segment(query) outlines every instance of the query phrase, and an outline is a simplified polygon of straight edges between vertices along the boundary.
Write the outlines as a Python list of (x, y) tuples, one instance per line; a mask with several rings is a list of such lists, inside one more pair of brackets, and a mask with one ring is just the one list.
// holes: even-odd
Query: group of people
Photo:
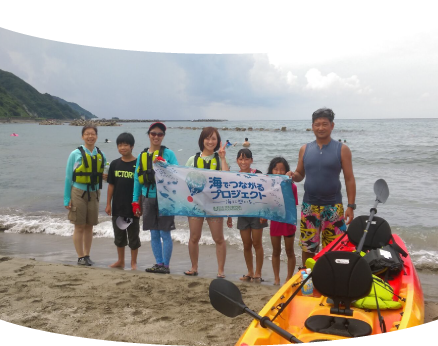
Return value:
[[(151, 232), (151, 246), (156, 262), (145, 272), (170, 274), (170, 261), (173, 247), (171, 232), (175, 227), (174, 216), (160, 216), (153, 166), (153, 162), (160, 156), (170, 164), (178, 165), (178, 161), (173, 151), (162, 145), (166, 132), (165, 124), (157, 122), (150, 125), (148, 132), (150, 145), (136, 157), (132, 155), (135, 142), (133, 135), (125, 132), (119, 135), (116, 142), (121, 157), (111, 162), (107, 175), (104, 169), (107, 163), (104, 153), (96, 145), (98, 128), (88, 125), (82, 129), (83, 144), (71, 153), (67, 162), (64, 198), (64, 205), (69, 211), (68, 218), (74, 225), (73, 241), (78, 257), (78, 265), (93, 265), (90, 254), (94, 225), (98, 224), (98, 206), (103, 179), (108, 181), (106, 213), (111, 216), (114, 232), (114, 242), (117, 248), (118, 258), (110, 267), (124, 268), (125, 264), (125, 246), (129, 246), (131, 250), (131, 269), (137, 269), (137, 256), (140, 243), (140, 219), (142, 215), (142, 230)], [(292, 178), (291, 188), (298, 204), (297, 188), (293, 182), (301, 182), (305, 177), (300, 226), (300, 242), (303, 263), (318, 252), (321, 238), (323, 247), (344, 232), (354, 216), (356, 190), (351, 151), (346, 145), (331, 138), (335, 115), (331, 109), (323, 108), (312, 113), (312, 124), (315, 140), (302, 146), (299, 151), (297, 167), (293, 172), (284, 157), (276, 157), (271, 160), (267, 174), (287, 175)], [(256, 217), (238, 217), (237, 227), (240, 231), (244, 249), (244, 257), (248, 271), (240, 278), (244, 281), (263, 282), (262, 269), (264, 257), (262, 242), (263, 228), (268, 226), (267, 220)], [(226, 156), (227, 142), (223, 146), (219, 132), (215, 127), (207, 127), (202, 130), (198, 142), (200, 151), (188, 159), (185, 166), (205, 169), (229, 171), (230, 164)], [(283, 236), (288, 260), (286, 281), (292, 277), (296, 264), (294, 249), (295, 225), (270, 220), (270, 233), (273, 250), (272, 259), (275, 286), (280, 284), (280, 266), (281, 240)], [(224, 236), (224, 217), (205, 217), (216, 247), (216, 253), (218, 266), (217, 278), (225, 278), (226, 242)], [(198, 275), (199, 247), (204, 217), (188, 217), (190, 235), (188, 247), (192, 267), (183, 274), (191, 276)], [(241, 173), (263, 173), (251, 167), (253, 160), (252, 152), (246, 146), (237, 152), (236, 161)], [(340, 175), (342, 170), (344, 176), (348, 202), (345, 211), (342, 202)], [(228, 227), (233, 227), (233, 220), (229, 217), (226, 221)], [(255, 252), (255, 268), (253, 261), (253, 247)]]
[[(226, 148), (230, 147), (231, 146), (235, 146), (239, 143), (237, 142), (236, 141), (233, 145), (227, 138), (226, 143)], [(250, 147), (250, 143), (248, 139), (249, 138), (245, 138), (245, 140), (242, 144), (243, 147)]]

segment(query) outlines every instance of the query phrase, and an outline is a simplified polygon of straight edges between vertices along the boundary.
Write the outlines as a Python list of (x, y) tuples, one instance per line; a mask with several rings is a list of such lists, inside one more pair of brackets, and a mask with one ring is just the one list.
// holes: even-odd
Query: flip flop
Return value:
[(254, 277), (253, 280), (254, 283), (260, 283), (266, 281), (260, 277)]
[(240, 279), (240, 280), (248, 282), (250, 282), (254, 279), (250, 276), (248, 275), (243, 275)]
[(225, 274), (217, 274), (217, 278), (225, 278)]
[(185, 271), (184, 274), (188, 276), (198, 276), (198, 272), (196, 271), (188, 270), (190, 271)]

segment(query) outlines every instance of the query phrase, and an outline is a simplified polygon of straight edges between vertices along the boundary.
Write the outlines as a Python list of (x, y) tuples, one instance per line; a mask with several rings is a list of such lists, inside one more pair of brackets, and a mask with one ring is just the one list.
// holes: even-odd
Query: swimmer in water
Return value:
[(241, 145), (244, 147), (250, 147), (250, 141), (249, 143), (248, 138), (245, 138), (245, 142)]

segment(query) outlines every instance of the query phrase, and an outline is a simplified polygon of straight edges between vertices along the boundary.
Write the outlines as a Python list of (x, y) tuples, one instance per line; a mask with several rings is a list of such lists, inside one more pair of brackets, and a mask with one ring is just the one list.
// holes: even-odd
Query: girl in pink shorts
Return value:
[[(296, 263), (296, 259), (294, 251), (294, 238), (296, 230), (296, 226), (291, 224), (283, 223), (275, 221), (270, 221), (270, 233), (272, 246), (273, 250), (272, 255), (272, 263), (274, 274), (274, 285), (280, 285), (280, 275), (279, 277), (280, 267), (281, 239), (282, 235), (284, 238), (286, 254), (288, 259), (287, 264), (288, 271), (286, 279), (286, 282), (292, 278)], [(267, 174), (272, 174), (287, 175), (285, 174), (290, 171), (289, 163), (282, 157), (275, 157), (270, 163)], [(293, 182), (291, 186), (294, 195), (296, 206), (298, 204), (297, 188)]]

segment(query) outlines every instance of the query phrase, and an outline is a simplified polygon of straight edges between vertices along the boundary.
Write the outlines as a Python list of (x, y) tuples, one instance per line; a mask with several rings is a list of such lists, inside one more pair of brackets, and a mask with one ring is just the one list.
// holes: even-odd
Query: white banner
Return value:
[(157, 195), (160, 215), (166, 216), (175, 215), (205, 217), (221, 217), (232, 216), (259, 217), (296, 225), (296, 218), (297, 212), (290, 179), (286, 176), (231, 172), (200, 169), (166, 164), (158, 161), (154, 166), (157, 189)]

